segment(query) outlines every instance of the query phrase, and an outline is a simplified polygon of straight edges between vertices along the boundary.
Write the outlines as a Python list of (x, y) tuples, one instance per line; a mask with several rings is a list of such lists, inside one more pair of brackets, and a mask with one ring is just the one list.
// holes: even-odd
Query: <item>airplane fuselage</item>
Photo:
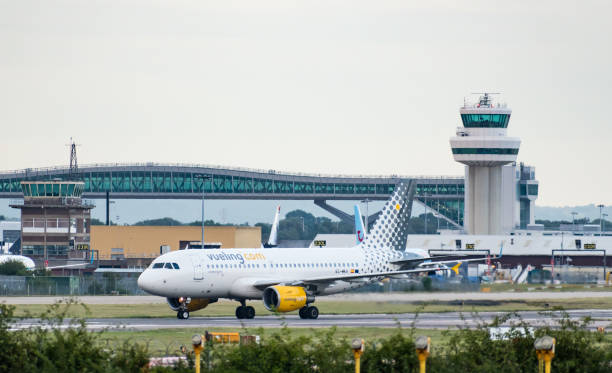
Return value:
[[(340, 276), (346, 274), (376, 272), (396, 269), (397, 266), (387, 263), (391, 256), (380, 253), (365, 253), (361, 248), (314, 248), (300, 249), (273, 248), (265, 249), (181, 250), (168, 253), (159, 257), (143, 272), (138, 282), (142, 289), (152, 294), (167, 297), (217, 298), (244, 299), (261, 299), (263, 289), (256, 287), (257, 282), (265, 281), (266, 279), (289, 283), (297, 279), (331, 276)], [(328, 295), (363, 286), (377, 279), (364, 279), (360, 281), (345, 282), (341, 281), (316, 286), (315, 295)]]

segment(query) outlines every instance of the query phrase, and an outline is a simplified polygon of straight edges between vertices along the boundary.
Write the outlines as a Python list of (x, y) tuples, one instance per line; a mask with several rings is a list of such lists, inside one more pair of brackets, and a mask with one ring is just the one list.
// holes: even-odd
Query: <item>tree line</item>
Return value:
[[(312, 240), (318, 234), (350, 234), (354, 233), (354, 224), (345, 222), (340, 220), (334, 221), (327, 217), (316, 216), (300, 209), (296, 209), (287, 213), (284, 219), (279, 220), (278, 240)], [(441, 219), (438, 220), (434, 214), (429, 213), (410, 218), (409, 226), (409, 234), (435, 234), (438, 228), (448, 228), (449, 224), (445, 221)], [(151, 219), (139, 221), (131, 225), (134, 226), (201, 226), (201, 220), (185, 223), (169, 217), (163, 217), (164, 218)], [(272, 223), (259, 222), (253, 225), (261, 228), (262, 234), (262, 240), (266, 242), (270, 234)], [(230, 224), (217, 222), (213, 220), (205, 220), (205, 226), (234, 226), (237, 224)], [(91, 225), (104, 225), (104, 223), (98, 219), (92, 219)], [(247, 223), (243, 223), (238, 226), (251, 226)], [(111, 225), (117, 224), (111, 221)]]

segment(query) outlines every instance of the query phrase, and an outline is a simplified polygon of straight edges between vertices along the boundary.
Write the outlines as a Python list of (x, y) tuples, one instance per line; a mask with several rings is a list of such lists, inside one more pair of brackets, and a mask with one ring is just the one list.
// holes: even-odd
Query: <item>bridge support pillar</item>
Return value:
[[(339, 209), (328, 204), (326, 200), (319, 199), (315, 199), (314, 202), (315, 204), (333, 215), (337, 217), (342, 221), (348, 224), (354, 224), (355, 220), (354, 215), (349, 214)], [(368, 225), (371, 226), (376, 220), (380, 214), (380, 210), (368, 217)]]

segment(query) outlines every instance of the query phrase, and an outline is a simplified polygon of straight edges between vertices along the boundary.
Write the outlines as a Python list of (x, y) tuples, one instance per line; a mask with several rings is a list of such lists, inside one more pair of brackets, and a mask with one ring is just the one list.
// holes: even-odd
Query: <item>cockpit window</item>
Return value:
[(172, 263), (172, 267), (173, 265), (174, 269), (178, 269), (176, 270), (180, 269), (179, 265), (176, 263)]
[(153, 265), (153, 269), (156, 269), (163, 268), (164, 264), (165, 263), (156, 263)]
[(172, 264), (170, 263), (165, 263), (165, 264), (164, 268), (169, 269), (173, 269)]

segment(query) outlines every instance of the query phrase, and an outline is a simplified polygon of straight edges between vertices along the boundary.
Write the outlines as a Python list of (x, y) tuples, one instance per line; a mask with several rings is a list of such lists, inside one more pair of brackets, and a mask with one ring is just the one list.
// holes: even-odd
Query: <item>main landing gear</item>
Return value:
[(251, 306), (246, 306), (244, 300), (241, 301), (241, 306), (237, 307), (235, 312), (236, 318), (241, 319), (253, 319), (255, 316), (255, 309)]
[(177, 318), (180, 319), (189, 319), (189, 311), (185, 310), (179, 310), (177, 313)]
[(299, 315), (301, 319), (317, 319), (319, 314), (318, 308), (314, 306), (307, 306), (309, 305), (302, 307), (299, 311)]

